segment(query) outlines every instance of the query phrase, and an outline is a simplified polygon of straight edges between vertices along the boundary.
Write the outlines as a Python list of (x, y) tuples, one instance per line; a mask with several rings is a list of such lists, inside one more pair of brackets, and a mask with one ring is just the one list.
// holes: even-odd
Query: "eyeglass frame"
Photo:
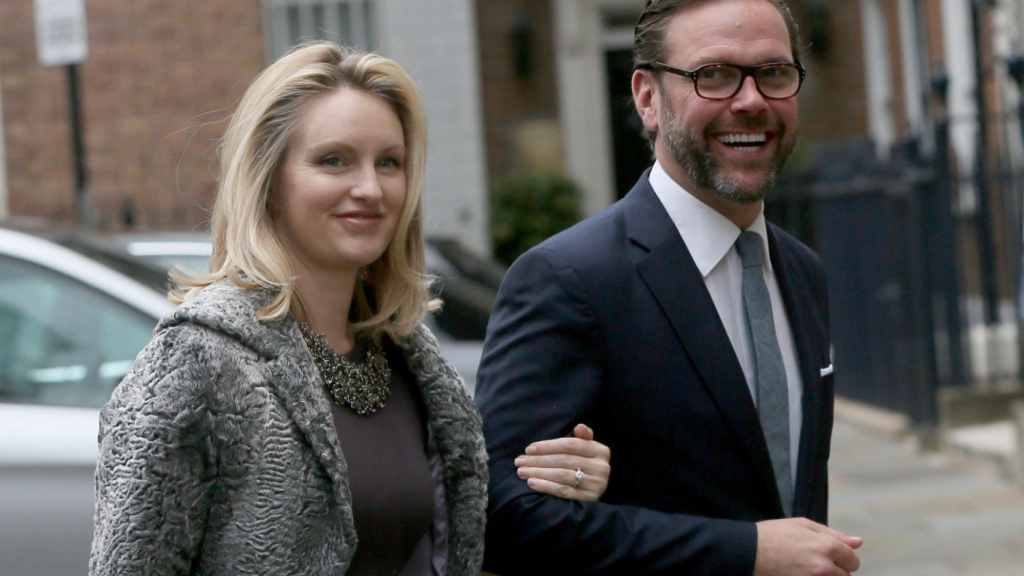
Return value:
[[(754, 66), (744, 66), (727, 63), (710, 63), (702, 65), (691, 71), (659, 62), (654, 62), (641, 67), (653, 70), (666, 72), (690, 79), (693, 83), (695, 92), (700, 98), (713, 101), (719, 101), (731, 99), (739, 93), (747, 77), (753, 77), (757, 91), (765, 98), (772, 100), (783, 100), (794, 97), (799, 93), (806, 76), (806, 69), (798, 62), (775, 62)], [(728, 66), (739, 70), (741, 74), (739, 82), (734, 92), (728, 96), (722, 97), (707, 97), (701, 94), (697, 86), (698, 75), (701, 70), (717, 66)], [(762, 91), (756, 73), (762, 69), (775, 66), (788, 66), (796, 68), (799, 74), (799, 80), (796, 90), (792, 95), (784, 97), (775, 97), (767, 95)]]

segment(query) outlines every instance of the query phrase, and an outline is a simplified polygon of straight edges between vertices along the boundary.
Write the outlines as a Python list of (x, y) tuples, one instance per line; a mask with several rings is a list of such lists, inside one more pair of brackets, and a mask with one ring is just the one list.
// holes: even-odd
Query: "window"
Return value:
[(303, 41), (314, 39), (323, 39), (364, 50), (378, 49), (373, 15), (373, 0), (265, 0), (269, 24), (268, 53), (270, 60), (274, 60), (293, 46)]
[(106, 402), (114, 388), (129, 371), (137, 354), (150, 341), (156, 321), (99, 291), (48, 269), (10, 258), (0, 257), (0, 396), (0, 402), (85, 407), (100, 407)]

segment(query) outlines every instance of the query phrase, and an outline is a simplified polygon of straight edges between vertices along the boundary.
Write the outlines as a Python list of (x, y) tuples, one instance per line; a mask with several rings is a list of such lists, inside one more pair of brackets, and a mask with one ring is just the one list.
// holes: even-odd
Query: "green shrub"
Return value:
[(528, 172), (500, 179), (494, 183), (491, 193), (491, 221), (490, 230), (496, 259), (509, 265), (523, 253), (540, 242), (578, 222), (581, 218), (581, 194), (576, 184), (565, 176), (549, 173), (532, 173)]

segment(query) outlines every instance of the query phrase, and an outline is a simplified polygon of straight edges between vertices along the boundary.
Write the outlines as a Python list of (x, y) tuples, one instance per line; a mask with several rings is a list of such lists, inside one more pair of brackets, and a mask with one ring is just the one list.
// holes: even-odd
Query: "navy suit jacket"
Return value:
[[(519, 574), (751, 574), (756, 556), (756, 521), (784, 517), (759, 419), (739, 363), (702, 278), (679, 233), (648, 181), (649, 170), (623, 201), (530, 250), (511, 267), (501, 287), (490, 322), (476, 387), (490, 458), (490, 492), (485, 568), (504, 576)], [(821, 377), (821, 369), (830, 365), (825, 274), (814, 252), (769, 224), (770, 255), (794, 335), (803, 382), (803, 418), (795, 496), (795, 515), (827, 522), (827, 464), (832, 425), (832, 376)], [(577, 423), (587, 423), (612, 452), (612, 470), (608, 490), (598, 503), (564, 500), (532, 492), (516, 474), (515, 460), (531, 442), (568, 435)]]

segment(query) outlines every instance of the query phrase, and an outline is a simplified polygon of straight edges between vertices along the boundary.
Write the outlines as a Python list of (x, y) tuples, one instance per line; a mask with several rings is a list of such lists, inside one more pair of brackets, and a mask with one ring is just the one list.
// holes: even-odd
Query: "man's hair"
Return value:
[[(664, 60), (665, 32), (676, 8), (696, 1), (703, 2), (716, 0), (647, 0), (635, 27), (633, 55), (633, 70), (648, 68), (655, 62)], [(789, 35), (794, 61), (799, 62), (799, 33), (798, 26), (784, 0), (765, 0), (774, 6), (783, 18)]]

